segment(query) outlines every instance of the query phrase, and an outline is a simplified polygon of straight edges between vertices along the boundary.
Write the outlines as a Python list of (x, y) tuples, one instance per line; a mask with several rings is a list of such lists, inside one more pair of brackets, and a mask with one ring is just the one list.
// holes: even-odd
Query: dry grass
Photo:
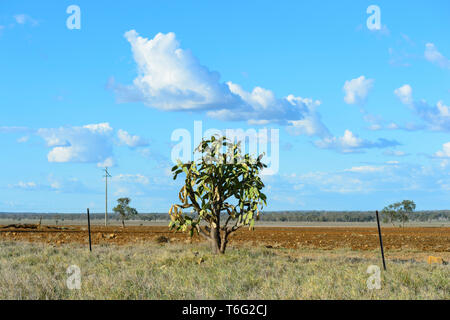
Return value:
[[(77, 244), (65, 245), (56, 247), (38, 243), (0, 242), (0, 299), (450, 299), (450, 270), (448, 265), (429, 266), (425, 263), (409, 261), (390, 262), (388, 272), (382, 272), (381, 290), (368, 290), (366, 283), (369, 276), (366, 272), (369, 265), (379, 265), (376, 252), (371, 258), (354, 251), (342, 250), (333, 251), (253, 248), (248, 247), (230, 248), (226, 255), (217, 257), (209, 255), (209, 248), (203, 245), (159, 244), (154, 243), (124, 246), (95, 246), (92, 253)], [(66, 270), (69, 265), (78, 265), (81, 270), (82, 290), (69, 290), (66, 285), (67, 275)]]

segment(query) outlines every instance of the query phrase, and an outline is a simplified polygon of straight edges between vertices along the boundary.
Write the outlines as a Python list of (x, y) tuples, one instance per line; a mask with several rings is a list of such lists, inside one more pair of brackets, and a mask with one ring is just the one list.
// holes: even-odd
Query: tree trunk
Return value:
[(210, 233), (211, 243), (211, 248), (213, 253), (216, 254), (222, 253), (220, 249), (221, 249), (221, 244), (220, 229), (219, 225), (215, 224), (216, 223), (211, 223), (210, 227), (211, 229)]
[(220, 253), (222, 254), (226, 253), (225, 252), (228, 241), (228, 235), (230, 234), (226, 232), (228, 231), (224, 231), (224, 233), (220, 248)]
[(122, 219), (122, 228), (125, 228), (124, 219)]

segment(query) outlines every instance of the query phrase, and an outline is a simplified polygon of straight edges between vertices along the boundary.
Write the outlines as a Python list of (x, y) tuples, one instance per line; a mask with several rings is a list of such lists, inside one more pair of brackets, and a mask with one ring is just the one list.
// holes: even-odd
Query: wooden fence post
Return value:
[(379, 239), (380, 243), (381, 251), (383, 266), (383, 267), (386, 272), (386, 267), (384, 254), (382, 238), (380, 225), (379, 218), (378, 210), (376, 210), (377, 225), (378, 227)]
[(89, 241), (89, 249), (92, 253), (91, 241), (91, 237), (90, 224), (90, 217), (89, 208), (87, 209), (88, 225)]

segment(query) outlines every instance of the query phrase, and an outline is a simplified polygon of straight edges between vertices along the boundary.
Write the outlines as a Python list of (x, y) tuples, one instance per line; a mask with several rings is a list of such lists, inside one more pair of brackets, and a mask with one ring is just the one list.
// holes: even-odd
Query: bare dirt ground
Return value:
[[(379, 248), (377, 228), (361, 227), (257, 227), (252, 231), (243, 228), (231, 235), (230, 244), (247, 244), (272, 248), (311, 248), (329, 250), (341, 249), (364, 250), (373, 250)], [(386, 227), (382, 229), (384, 246), (386, 250), (411, 250), (416, 251), (450, 253), (450, 227), (412, 227), (402, 228)], [(186, 233), (174, 233), (165, 226), (129, 226), (124, 229), (118, 226), (101, 227), (97, 226), (91, 226), (92, 245), (105, 244), (116, 244), (120, 245), (139, 242), (154, 241), (158, 238), (162, 242), (201, 242), (202, 238), (195, 236), (191, 239)], [(0, 240), (11, 240), (33, 242), (42, 242), (57, 245), (74, 242), (88, 244), (88, 234), (86, 226), (39, 226), (32, 224), (16, 224), (14, 225), (0, 225)]]

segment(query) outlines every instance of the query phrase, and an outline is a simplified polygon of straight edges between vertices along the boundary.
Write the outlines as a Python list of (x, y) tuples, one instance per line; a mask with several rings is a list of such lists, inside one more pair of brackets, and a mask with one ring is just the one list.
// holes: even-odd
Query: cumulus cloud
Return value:
[(45, 140), (47, 147), (52, 148), (47, 156), (49, 162), (76, 162), (97, 163), (97, 167), (110, 167), (114, 166), (113, 151), (113, 144), (123, 145), (131, 148), (135, 148), (148, 145), (147, 141), (139, 136), (133, 135), (122, 129), (117, 130), (117, 137), (118, 141), (114, 139), (114, 129), (107, 123), (99, 123), (97, 124), (91, 124), (80, 126), (53, 128), (42, 128), (37, 130), (37, 134)]
[(320, 101), (289, 95), (283, 98), (277, 98), (273, 91), (259, 87), (249, 91), (244, 90), (241, 86), (232, 82), (221, 82), (219, 73), (209, 69), (201, 64), (190, 51), (182, 49), (174, 33), (163, 34), (159, 33), (152, 39), (141, 37), (136, 31), (132, 30), (125, 33), (125, 37), (131, 45), (134, 59), (137, 65), (138, 75), (131, 85), (124, 86), (112, 83), (108, 84), (116, 93), (118, 102), (142, 102), (151, 107), (166, 111), (205, 111), (209, 117), (226, 121), (247, 121), (251, 124), (265, 125), (270, 123), (292, 126), (295, 134), (322, 135), (327, 131), (316, 111)]
[(345, 82), (343, 89), (345, 93), (344, 101), (348, 104), (360, 104), (360, 105), (365, 103), (369, 92), (373, 85), (374, 79), (366, 79), (363, 75), (359, 77)]
[(97, 124), (91, 124), (83, 126), (83, 128), (87, 129), (94, 133), (101, 134), (107, 134), (111, 133), (113, 129), (110, 127), (109, 123), (101, 123)]
[[(46, 146), (50, 148), (47, 157), (49, 162), (65, 163), (69, 162), (88, 163), (96, 163), (98, 167), (113, 167), (115, 163), (113, 155), (113, 146), (127, 146), (133, 149), (140, 147), (148, 146), (147, 140), (139, 136), (133, 135), (122, 129), (118, 129), (117, 133), (109, 124), (105, 122), (80, 126), (71, 126), (56, 128), (43, 128), (32, 131), (45, 140)], [(21, 132), (24, 130), (14, 127), (7, 127), (6, 132)], [(23, 137), (17, 142), (23, 142), (27, 141), (27, 137)]]
[(383, 139), (381, 138), (374, 142), (360, 138), (355, 135), (349, 130), (345, 130), (343, 137), (326, 137), (322, 139), (315, 141), (315, 145), (320, 148), (325, 149), (332, 149), (339, 152), (344, 153), (349, 153), (360, 152), (365, 149), (374, 148), (383, 148), (395, 146), (400, 145), (398, 141)]
[(117, 87), (120, 100), (130, 101), (140, 101), (156, 108), (168, 111), (196, 110), (213, 109), (222, 106), (233, 107), (241, 101), (231, 93), (227, 85), (219, 82), (220, 76), (217, 72), (213, 72), (200, 64), (190, 51), (181, 49), (174, 33), (158, 33), (152, 40), (139, 36), (135, 29), (125, 33), (125, 38), (129, 41), (138, 70), (138, 75), (131, 86)]
[(139, 147), (148, 146), (148, 142), (144, 139), (136, 135), (132, 135), (127, 132), (127, 131), (120, 129), (119, 129), (117, 133), (117, 136), (119, 140), (119, 144), (129, 146), (127, 147), (134, 148)]
[(434, 155), (435, 157), (442, 158), (450, 158), (450, 142), (448, 142), (443, 144), (442, 150), (437, 151)]
[(424, 55), (425, 59), (437, 65), (442, 68), (446, 69), (450, 69), (450, 60), (443, 55), (437, 50), (436, 46), (432, 43), (427, 43), (425, 47), (425, 50)]
[(112, 146), (111, 139), (112, 129), (107, 122), (106, 123), (92, 124), (80, 127), (41, 128), (37, 132), (46, 142), (51, 149), (47, 156), (49, 162), (103, 162), (112, 155)]
[(411, 104), (413, 100), (412, 99), (412, 89), (410, 85), (406, 84), (401, 87), (397, 89), (394, 90), (395, 95), (400, 99), (403, 104)]
[(427, 123), (430, 130), (435, 131), (450, 131), (450, 107), (444, 104), (443, 101), (438, 101), (435, 106), (429, 105), (426, 101), (422, 100), (414, 103), (414, 108), (419, 117)]
[[(348, 134), (342, 138), (337, 138), (333, 136), (322, 122), (318, 109), (321, 101), (308, 98), (297, 97), (291, 94), (281, 98), (277, 97), (273, 91), (258, 86), (249, 91), (230, 81), (226, 82), (221, 82), (219, 73), (209, 69), (201, 64), (190, 51), (182, 49), (174, 33), (163, 34), (159, 32), (152, 40), (138, 35), (134, 29), (125, 33), (125, 37), (131, 45), (133, 56), (137, 66), (138, 74), (131, 85), (120, 85), (110, 81), (109, 86), (115, 91), (118, 102), (141, 102), (149, 106), (165, 111), (192, 111), (205, 112), (209, 117), (225, 121), (246, 121), (250, 124), (257, 125), (277, 124), (285, 126), (290, 134), (313, 136), (320, 138), (316, 145), (327, 148), (350, 152), (372, 147), (381, 147), (394, 145), (386, 140), (381, 140), (374, 143), (357, 139), (356, 145), (352, 144), (352, 137)], [(369, 91), (373, 85), (373, 79), (368, 79), (361, 77), (345, 82), (346, 102), (352, 104), (361, 104), (365, 102)], [(121, 133), (121, 141), (128, 146), (137, 145), (138, 138), (134, 139), (126, 133)]]
[[(444, 104), (443, 100), (438, 101), (435, 106), (428, 104), (426, 100), (415, 101), (412, 96), (412, 89), (410, 85), (405, 85), (393, 91), (399, 98), (403, 104), (407, 105), (412, 108), (419, 117), (428, 125), (425, 127), (433, 131), (450, 131), (450, 107)], [(411, 124), (402, 129), (411, 130), (423, 129), (423, 126), (412, 124)]]
[(99, 162), (97, 163), (97, 167), (101, 168), (105, 168), (105, 167), (109, 168), (114, 166), (115, 165), (114, 160), (112, 157), (109, 157), (104, 160), (105, 161)]
[(319, 135), (323, 135), (327, 130), (321, 121), (317, 109), (321, 103), (319, 100), (314, 100), (307, 98), (303, 98), (290, 95), (284, 98), (276, 98), (275, 94), (271, 91), (260, 87), (256, 87), (250, 92), (246, 91), (240, 86), (231, 82), (227, 83), (231, 92), (240, 98), (242, 103), (232, 109), (226, 108), (222, 108), (218, 110), (212, 110), (207, 112), (208, 116), (221, 120), (228, 121), (241, 121), (245, 119), (254, 124), (258, 124), (279, 123), (277, 124), (292, 126), (293, 130), (296, 134)]

